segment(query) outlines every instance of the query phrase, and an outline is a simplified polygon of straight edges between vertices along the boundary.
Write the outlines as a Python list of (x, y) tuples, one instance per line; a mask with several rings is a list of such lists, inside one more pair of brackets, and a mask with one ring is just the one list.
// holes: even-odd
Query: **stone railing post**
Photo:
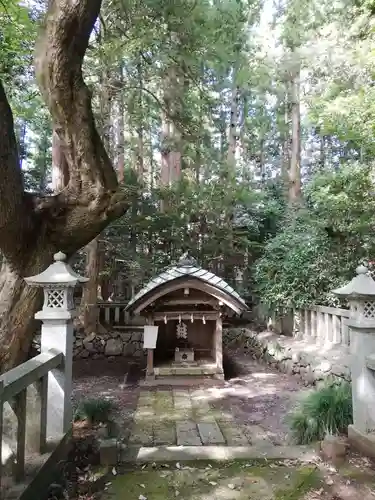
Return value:
[(52, 349), (63, 353), (64, 357), (63, 365), (57, 369), (51, 371), (48, 375), (47, 429), (47, 438), (59, 438), (71, 429), (72, 421), (72, 406), (71, 402), (72, 386), (73, 332), (73, 320), (76, 314), (73, 296), (74, 289), (77, 284), (86, 282), (88, 280), (80, 276), (67, 264), (65, 254), (59, 252), (54, 255), (54, 263), (48, 267), (45, 271), (38, 275), (26, 278), (25, 281), (31, 286), (37, 286), (43, 288), (44, 294), (44, 302), (42, 310), (35, 314), (35, 318), (42, 321), (41, 340), (41, 353)]
[(350, 345), (353, 412), (353, 425), (349, 426), (349, 438), (353, 445), (369, 455), (375, 457), (375, 282), (369, 274), (366, 266), (360, 265), (356, 270), (357, 275), (346, 285), (332, 292), (336, 295), (347, 300), (350, 306), (350, 316), (346, 323), (350, 329), (351, 339)]

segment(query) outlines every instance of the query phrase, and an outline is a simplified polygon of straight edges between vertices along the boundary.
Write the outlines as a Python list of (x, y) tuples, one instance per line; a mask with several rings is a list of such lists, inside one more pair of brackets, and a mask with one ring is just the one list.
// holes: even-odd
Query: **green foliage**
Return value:
[(372, 261), (375, 254), (375, 238), (372, 230), (375, 205), (374, 197), (373, 170), (367, 166), (352, 164), (335, 171), (318, 174), (307, 185), (305, 190), (306, 208), (288, 216), (284, 228), (275, 238), (269, 240), (262, 256), (255, 264), (254, 271), (256, 286), (260, 301), (267, 307), (273, 310), (283, 307), (303, 308), (317, 303), (327, 305), (337, 305), (337, 299), (332, 295), (331, 291), (353, 277), (354, 270), (362, 259)]
[(88, 399), (80, 401), (75, 412), (74, 417), (74, 421), (78, 421), (87, 420), (91, 424), (105, 423), (109, 422), (112, 412), (117, 408), (114, 402), (110, 400), (102, 398), (97, 398), (95, 399)]
[(326, 434), (346, 434), (348, 426), (353, 422), (351, 384), (347, 382), (343, 382), (338, 384), (333, 383), (324, 385), (313, 390), (299, 402), (298, 406), (291, 412), (288, 418), (291, 432), (293, 437), (297, 444), (308, 444), (315, 441), (322, 440)]

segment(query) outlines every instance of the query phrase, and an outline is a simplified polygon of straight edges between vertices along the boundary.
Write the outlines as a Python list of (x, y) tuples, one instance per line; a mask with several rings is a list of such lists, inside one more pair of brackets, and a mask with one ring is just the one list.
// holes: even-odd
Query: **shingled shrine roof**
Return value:
[(171, 282), (185, 278), (192, 279), (197, 279), (217, 289), (218, 291), (223, 292), (236, 302), (239, 310), (243, 311), (247, 309), (246, 303), (234, 289), (224, 280), (211, 272), (200, 267), (194, 259), (186, 254), (184, 254), (177, 264), (168, 268), (148, 282), (130, 301), (127, 306), (126, 310), (134, 310), (137, 306), (144, 298), (164, 285)]

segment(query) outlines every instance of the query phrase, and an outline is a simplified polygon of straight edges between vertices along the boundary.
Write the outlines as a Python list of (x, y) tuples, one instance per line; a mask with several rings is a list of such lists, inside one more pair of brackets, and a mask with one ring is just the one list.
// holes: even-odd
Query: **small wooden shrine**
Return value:
[(246, 303), (232, 287), (221, 278), (210, 272), (199, 267), (194, 259), (185, 254), (176, 265), (170, 267), (154, 278), (129, 302), (127, 309), (131, 314), (144, 316), (148, 325), (157, 326), (157, 340), (154, 349), (148, 348), (146, 382), (156, 380), (170, 382), (172, 377), (180, 379), (184, 377), (208, 377), (220, 379), (224, 378), (222, 352), (222, 322), (226, 315), (233, 313), (239, 315), (247, 308)]

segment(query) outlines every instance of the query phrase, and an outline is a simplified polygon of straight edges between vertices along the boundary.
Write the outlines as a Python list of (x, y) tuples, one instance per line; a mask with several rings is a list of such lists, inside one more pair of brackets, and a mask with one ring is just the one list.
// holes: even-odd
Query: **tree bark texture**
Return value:
[(300, 200), (301, 194), (301, 145), (300, 122), (300, 68), (298, 67), (293, 73), (291, 81), (291, 120), (292, 124), (291, 139), (291, 152), (289, 174), (289, 203), (294, 204)]
[(87, 285), (83, 289), (81, 304), (81, 319), (85, 332), (88, 333), (95, 332), (97, 327), (98, 319), (98, 308), (97, 304), (98, 296), (99, 276), (100, 268), (100, 247), (99, 238), (95, 237), (86, 247), (86, 259), (85, 276), (89, 278)]
[(82, 63), (92, 29), (100, 11), (101, 0), (50, 0), (44, 28), (37, 46), (35, 67), (40, 89), (51, 114), (54, 128), (63, 148), (69, 176), (68, 184), (59, 192), (51, 196), (37, 196), (25, 192), (19, 162), (11, 110), (3, 87), (0, 81), (0, 249), (2, 256), (2, 264), (0, 278), (0, 371), (5, 371), (25, 360), (30, 347), (34, 330), (33, 317), (40, 303), (40, 295), (36, 290), (26, 287), (22, 278), (41, 272), (51, 263), (53, 254), (60, 250), (71, 256), (80, 248), (95, 238), (109, 222), (124, 213), (128, 207), (128, 201), (118, 189), (116, 174), (95, 125), (91, 102), (91, 95), (82, 77)]

